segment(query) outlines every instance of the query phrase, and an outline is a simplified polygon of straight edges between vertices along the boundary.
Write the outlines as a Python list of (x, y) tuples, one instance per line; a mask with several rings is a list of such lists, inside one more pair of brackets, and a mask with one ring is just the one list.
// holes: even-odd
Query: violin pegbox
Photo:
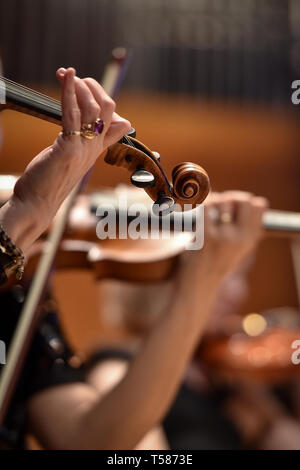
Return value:
[(188, 162), (181, 163), (174, 168), (172, 174), (172, 185), (169, 181), (160, 163), (160, 156), (157, 152), (153, 152), (142, 143), (130, 135), (125, 135), (122, 140), (108, 148), (104, 159), (106, 163), (125, 168), (131, 173), (131, 183), (137, 187), (144, 189), (154, 202), (153, 211), (156, 215), (166, 215), (173, 211), (175, 204), (179, 204), (182, 210), (185, 204), (189, 204), (191, 208), (195, 208), (197, 204), (201, 204), (208, 195), (210, 188), (209, 178), (207, 172), (200, 166), (196, 164)]

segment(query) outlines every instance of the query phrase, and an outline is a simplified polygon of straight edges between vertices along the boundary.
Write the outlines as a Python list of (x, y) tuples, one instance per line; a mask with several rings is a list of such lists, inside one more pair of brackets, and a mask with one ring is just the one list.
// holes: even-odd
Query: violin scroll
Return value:
[(210, 190), (210, 184), (207, 172), (200, 166), (196, 164), (188, 162), (185, 162), (178, 165), (174, 168), (172, 173), (173, 189), (175, 196), (180, 200), (179, 204), (190, 204), (194, 206), (203, 202), (206, 198)]
[(173, 184), (170, 183), (163, 169), (160, 164), (160, 157), (157, 152), (153, 152), (142, 143), (133, 137), (126, 135), (121, 141), (109, 147), (106, 152), (105, 159), (106, 163), (126, 168), (131, 174), (131, 181), (135, 186), (144, 188), (147, 193), (155, 203), (154, 208), (154, 212), (158, 215), (165, 215), (169, 213), (173, 210), (175, 203), (179, 205), (183, 210), (185, 204), (189, 204), (193, 208), (202, 203), (208, 195), (210, 188), (209, 178), (205, 170), (196, 164), (188, 162), (182, 163), (176, 166), (173, 171)]

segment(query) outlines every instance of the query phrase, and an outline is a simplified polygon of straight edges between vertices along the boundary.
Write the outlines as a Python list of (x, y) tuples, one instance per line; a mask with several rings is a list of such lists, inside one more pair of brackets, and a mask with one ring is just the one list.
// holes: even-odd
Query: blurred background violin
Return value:
[[(162, 243), (156, 240), (132, 240), (128, 239), (98, 240), (96, 233), (96, 228), (100, 218), (96, 216), (97, 206), (101, 204), (104, 213), (113, 206), (118, 216), (128, 217), (127, 211), (118, 206), (120, 194), (127, 195), (129, 206), (131, 202), (145, 201), (145, 196), (137, 191), (125, 186), (121, 186), (114, 189), (103, 189), (99, 191), (78, 196), (70, 215), (66, 230), (55, 260), (55, 267), (58, 271), (81, 270), (92, 273), (96, 282), (106, 278), (145, 283), (160, 282), (169, 278), (174, 272), (178, 258), (184, 251), (186, 242), (193, 238), (193, 232), (175, 232), (172, 239)], [(290, 308), (281, 308), (262, 314), (256, 313), (248, 314), (244, 316), (231, 314), (222, 320), (214, 334), (207, 334), (195, 355), (195, 361), (205, 365), (206, 369), (218, 380), (232, 383), (237, 382), (280, 383), (297, 378), (298, 371), (291, 359), (293, 342), (300, 338), (300, 323), (296, 311)], [(282, 237), (296, 239), (300, 236), (300, 214), (281, 211), (267, 210), (263, 220), (266, 237)], [(27, 285), (34, 275), (45, 241), (41, 239), (33, 248), (29, 258), (23, 283)], [(13, 189), (17, 175), (0, 175), (0, 200), (3, 205)], [(193, 219), (196, 215), (192, 212), (184, 214), (178, 213), (169, 215), (171, 227), (175, 217), (188, 217)], [(148, 217), (153, 217), (151, 210), (151, 202), (149, 198), (148, 203)]]

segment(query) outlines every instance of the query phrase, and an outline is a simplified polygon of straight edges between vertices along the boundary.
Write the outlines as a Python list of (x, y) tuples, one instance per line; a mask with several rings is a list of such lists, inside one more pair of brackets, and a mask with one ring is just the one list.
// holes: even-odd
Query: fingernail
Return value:
[(59, 78), (63, 78), (65, 76), (66, 70), (65, 68), (59, 68), (57, 72), (57, 73), (59, 77)]

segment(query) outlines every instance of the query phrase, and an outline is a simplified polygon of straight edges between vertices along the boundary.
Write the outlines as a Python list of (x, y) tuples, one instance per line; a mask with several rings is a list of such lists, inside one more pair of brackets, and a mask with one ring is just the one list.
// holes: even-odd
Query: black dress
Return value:
[[(59, 325), (55, 305), (52, 299), (47, 298), (44, 304), (42, 315), (38, 325), (20, 377), (10, 406), (6, 417), (4, 426), (0, 429), (0, 448), (10, 448), (21, 449), (25, 447), (26, 419), (26, 401), (32, 396), (38, 392), (53, 386), (75, 382), (83, 382), (85, 378), (83, 367), (75, 368), (70, 365), (70, 359), (74, 354), (69, 348)], [(0, 320), (0, 340), (5, 343), (7, 351), (19, 318), (20, 313), (24, 303), (26, 293), (22, 287), (18, 285), (7, 291), (0, 292), (1, 315)], [(5, 365), (0, 365), (1, 371)]]

